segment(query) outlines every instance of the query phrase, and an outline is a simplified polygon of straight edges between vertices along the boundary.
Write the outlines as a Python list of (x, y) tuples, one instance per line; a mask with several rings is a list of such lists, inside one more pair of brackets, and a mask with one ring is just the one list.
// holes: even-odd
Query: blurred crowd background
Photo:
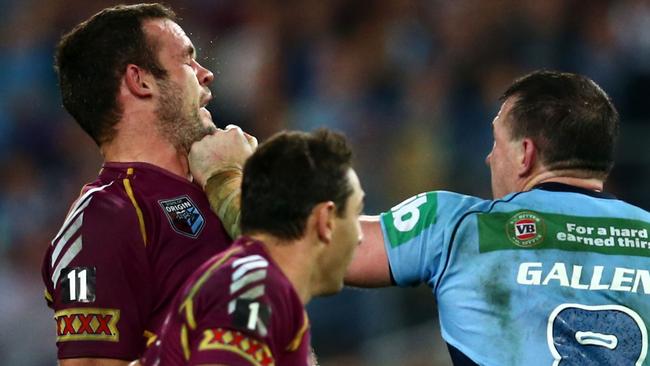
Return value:
[[(437, 188), (490, 197), (489, 172), (483, 161), (492, 144), (490, 124), (499, 107), (498, 97), (515, 77), (538, 68), (557, 69), (587, 74), (608, 92), (621, 112), (622, 124), (618, 164), (607, 187), (613, 194), (650, 209), (650, 107), (650, 2), (637, 0), (216, 0), (167, 1), (182, 18), (180, 22), (197, 47), (199, 61), (216, 73), (210, 110), (218, 126), (236, 123), (262, 140), (282, 129), (310, 130), (323, 125), (346, 133), (356, 149), (357, 168), (367, 194), (366, 213), (379, 213), (415, 193)], [(94, 179), (102, 162), (97, 149), (62, 108), (52, 64), (54, 46), (63, 32), (112, 2), (93, 0), (0, 0), (0, 241), (0, 364), (5, 365), (35, 366), (55, 364), (54, 323), (43, 298), (40, 269), (43, 252), (61, 224), (68, 207), (83, 183)], [(427, 288), (368, 290), (347, 289), (340, 295), (315, 301), (308, 307), (313, 325), (313, 343), (322, 365), (449, 365), (446, 348), (440, 339), (433, 296)]]

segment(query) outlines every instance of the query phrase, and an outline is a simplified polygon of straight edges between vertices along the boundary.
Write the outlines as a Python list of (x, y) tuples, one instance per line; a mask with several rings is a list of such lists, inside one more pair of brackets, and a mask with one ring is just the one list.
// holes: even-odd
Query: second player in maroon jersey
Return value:
[[(246, 163), (243, 176), (241, 202), (241, 228), (244, 235), (229, 250), (212, 258), (195, 272), (175, 299), (159, 338), (140, 361), (145, 365), (185, 365), (216, 364), (234, 366), (268, 366), (272, 365), (303, 366), (315, 364), (310, 349), (309, 321), (304, 307), (313, 296), (333, 294), (342, 289), (344, 273), (360, 240), (359, 216), (362, 208), (363, 194), (357, 177), (351, 166), (351, 151), (341, 135), (322, 130), (313, 134), (297, 133), (281, 133), (262, 144)], [(193, 148), (210, 149), (210, 144), (197, 143)]]

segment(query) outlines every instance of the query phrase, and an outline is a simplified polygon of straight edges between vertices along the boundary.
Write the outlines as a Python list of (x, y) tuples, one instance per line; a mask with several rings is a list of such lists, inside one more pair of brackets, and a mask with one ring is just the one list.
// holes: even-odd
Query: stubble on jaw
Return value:
[(184, 154), (188, 154), (193, 143), (202, 139), (202, 138), (215, 132), (217, 128), (213, 125), (209, 126), (204, 125), (199, 114), (199, 105), (187, 105), (183, 100), (181, 88), (173, 82), (168, 80), (158, 80), (159, 87), (161, 91), (159, 102), (155, 112), (158, 119), (157, 128), (158, 132), (166, 139), (180, 152)]

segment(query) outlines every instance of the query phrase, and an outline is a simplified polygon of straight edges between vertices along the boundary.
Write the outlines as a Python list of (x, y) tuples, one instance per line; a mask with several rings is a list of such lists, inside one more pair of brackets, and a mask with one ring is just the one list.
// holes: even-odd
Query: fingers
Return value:
[(246, 139), (253, 150), (257, 149), (258, 143), (257, 139), (254, 136), (249, 134), (245, 132), (238, 126), (234, 124), (230, 124), (225, 127), (226, 131), (234, 129), (238, 134), (242, 134)]
[(242, 133), (243, 135), (243, 133), (242, 129), (238, 126), (234, 124), (230, 124), (225, 127), (225, 129), (226, 131), (231, 129), (235, 129)]
[(245, 132), (244, 131), (244, 135), (252, 149), (254, 150), (257, 148), (258, 144), (257, 138)]

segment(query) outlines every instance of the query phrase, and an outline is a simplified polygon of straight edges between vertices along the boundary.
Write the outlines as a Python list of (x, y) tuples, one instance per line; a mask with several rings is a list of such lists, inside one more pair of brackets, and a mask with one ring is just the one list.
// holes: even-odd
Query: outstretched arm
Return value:
[(384, 244), (384, 240), (379, 219), (379, 216), (362, 216), (360, 220), (363, 233), (363, 238), (359, 247), (356, 251), (345, 277), (345, 281), (346, 285), (360, 287), (383, 287), (392, 285), (391, 281), (389, 264), (386, 251)]

